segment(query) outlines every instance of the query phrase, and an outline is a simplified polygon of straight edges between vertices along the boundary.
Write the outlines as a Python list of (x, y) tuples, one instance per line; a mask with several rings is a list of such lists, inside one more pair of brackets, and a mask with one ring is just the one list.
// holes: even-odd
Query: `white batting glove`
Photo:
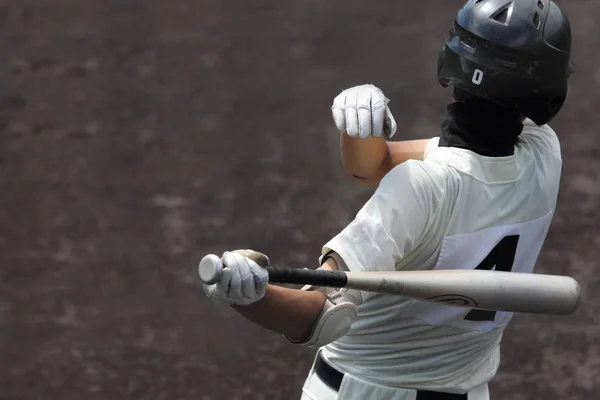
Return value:
[(255, 302), (264, 297), (267, 287), (269, 279), (268, 272), (254, 260), (261, 262), (266, 266), (268, 265), (268, 259), (264, 254), (256, 252), (252, 250), (238, 250), (231, 252), (225, 252), (221, 259), (225, 267), (220, 281), (212, 285), (203, 284), (204, 293), (215, 302), (230, 305), (247, 305)]
[(381, 137), (382, 135), (387, 139), (391, 138), (396, 132), (397, 126), (394, 118), (387, 105), (389, 101), (380, 89), (375, 86), (370, 84), (366, 84), (347, 89), (340, 93), (334, 100), (331, 108), (334, 121), (339, 132), (345, 132), (352, 137), (358, 137), (365, 139), (371, 136), (376, 137)]

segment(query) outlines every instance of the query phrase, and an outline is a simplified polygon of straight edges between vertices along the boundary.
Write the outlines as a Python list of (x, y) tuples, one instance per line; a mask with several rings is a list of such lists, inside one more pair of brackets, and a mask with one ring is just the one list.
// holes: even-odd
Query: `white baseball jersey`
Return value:
[[(558, 139), (549, 125), (539, 127), (526, 119), (514, 155), (506, 157), (486, 157), (464, 149), (438, 146), (439, 138), (432, 139), (426, 149), (424, 161), (409, 161), (399, 165), (386, 175), (371, 198), (358, 213), (354, 221), (323, 247), (323, 254), (331, 250), (340, 254), (350, 271), (383, 271), (445, 269), (489, 269), (532, 273), (556, 207), (562, 163)], [(358, 316), (347, 335), (323, 348), (324, 354), (332, 363), (350, 374), (380, 385), (429, 390), (465, 392), (488, 382), (493, 378), (499, 365), (499, 347), (503, 331), (512, 317), (512, 313), (475, 311), (467, 308), (415, 300), (399, 296), (364, 292)]]

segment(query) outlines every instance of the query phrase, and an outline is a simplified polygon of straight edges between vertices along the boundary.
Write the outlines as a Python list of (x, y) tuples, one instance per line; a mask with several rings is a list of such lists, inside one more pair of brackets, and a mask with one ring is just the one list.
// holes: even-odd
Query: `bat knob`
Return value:
[(204, 284), (211, 285), (218, 282), (220, 280), (223, 273), (223, 267), (221, 259), (216, 255), (210, 254), (203, 257), (199, 264), (198, 268), (198, 272), (201, 280)]

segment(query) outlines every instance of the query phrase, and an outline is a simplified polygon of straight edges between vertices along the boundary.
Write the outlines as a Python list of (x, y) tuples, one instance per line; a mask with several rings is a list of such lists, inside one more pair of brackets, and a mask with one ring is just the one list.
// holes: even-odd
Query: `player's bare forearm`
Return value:
[(269, 284), (265, 295), (261, 300), (246, 306), (232, 306), (233, 309), (249, 320), (271, 331), (285, 335), (292, 339), (303, 339), (309, 335), (315, 322), (321, 311), (325, 302), (325, 295), (318, 291), (306, 291), (282, 287)]
[(351, 137), (343, 131), (340, 136), (340, 143), (342, 163), (344, 170), (348, 174), (361, 183), (368, 184), (375, 180), (378, 182), (385, 174), (383, 171), (388, 170), (390, 153), (386, 141), (382, 138), (371, 137), (364, 139)]
[(342, 163), (345, 171), (356, 180), (360, 183), (367, 185), (378, 185), (382, 178), (392, 169), (396, 166), (410, 159), (422, 160), (429, 139), (424, 139), (393, 142), (388, 142), (383, 138), (370, 137), (366, 139), (356, 138), (351, 137), (345, 133), (341, 133), (340, 143), (342, 156)]

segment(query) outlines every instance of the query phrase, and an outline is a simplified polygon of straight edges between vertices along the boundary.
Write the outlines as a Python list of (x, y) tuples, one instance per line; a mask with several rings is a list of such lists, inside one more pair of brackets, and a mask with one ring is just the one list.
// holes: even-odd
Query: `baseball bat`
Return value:
[[(545, 314), (573, 314), (581, 303), (581, 287), (573, 277), (553, 275), (481, 270), (435, 270), (384, 272), (352, 272), (272, 267), (266, 267), (270, 283), (310, 285), (325, 287), (354, 289), (371, 292), (394, 294), (416, 299), (438, 302), (450, 305), (485, 310)], [(215, 255), (207, 255), (201, 260), (198, 269), (201, 280), (206, 284), (214, 284), (220, 280), (224, 267), (220, 258)]]

